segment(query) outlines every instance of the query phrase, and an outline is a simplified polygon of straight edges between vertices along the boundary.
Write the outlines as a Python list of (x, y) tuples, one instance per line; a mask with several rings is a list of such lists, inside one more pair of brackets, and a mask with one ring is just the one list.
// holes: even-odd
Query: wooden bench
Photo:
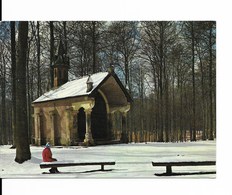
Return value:
[(44, 162), (40, 163), (40, 167), (41, 169), (45, 168), (58, 167), (56, 168), (61, 167), (78, 166), (83, 166), (100, 165), (101, 167), (100, 171), (101, 170), (102, 171), (106, 170), (104, 168), (104, 165), (115, 165), (115, 162), (111, 161), (112, 162), (63, 162), (56, 161), (52, 162)]
[[(216, 161), (184, 161), (180, 162), (152, 162), (152, 165), (155, 166), (166, 166), (166, 173), (160, 174), (161, 175), (175, 175), (172, 171), (172, 166), (207, 166), (216, 165)], [(211, 173), (215, 173), (217, 172), (213, 172)], [(156, 175), (158, 175), (157, 173)]]

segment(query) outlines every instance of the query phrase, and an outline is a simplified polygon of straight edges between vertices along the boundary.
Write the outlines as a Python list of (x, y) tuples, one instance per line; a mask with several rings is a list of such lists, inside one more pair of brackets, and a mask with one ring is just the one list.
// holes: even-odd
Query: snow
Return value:
[(87, 83), (88, 76), (83, 77), (83, 78), (71, 81), (68, 82), (56, 89), (51, 90), (48, 92), (44, 94), (35, 100), (33, 103), (35, 103), (47, 101), (60, 99), (70, 97), (75, 97), (79, 96), (88, 95), (104, 80), (109, 73), (107, 72), (101, 72), (91, 75), (92, 83), (93, 81), (93, 88), (91, 91), (87, 92), (87, 86), (86, 81)]
[[(210, 160), (216, 160), (216, 141), (198, 141), (196, 142), (172, 143), (139, 143), (123, 144), (88, 147), (52, 147), (53, 156), (60, 161), (78, 162), (89, 161), (107, 161), (116, 160), (116, 165), (105, 166), (106, 171), (96, 171), (101, 168), (98, 166), (80, 166), (59, 168), (62, 174), (42, 174), (43, 171), (47, 171), (49, 169), (40, 169), (39, 164), (41, 161), (41, 154), (44, 147), (39, 147), (31, 146), (32, 159), (22, 164), (18, 164), (14, 162), (15, 154), (15, 149), (9, 149), (10, 146), (0, 146), (0, 178), (3, 178), (3, 195), (9, 195), (18, 193), (26, 195), (57, 194), (77, 193), (78, 194), (98, 194), (105, 195), (134, 194), (138, 195), (145, 194), (186, 194), (190, 195), (203, 194), (217, 195), (224, 191), (231, 191), (229, 182), (230, 180), (230, 162), (228, 158), (229, 154), (225, 148), (217, 154), (217, 166), (201, 167), (173, 167), (173, 172), (185, 172), (213, 171), (217, 170), (217, 174), (199, 175), (189, 175), (162, 177), (153, 174), (166, 172), (164, 167), (152, 167), (151, 161)], [(222, 146), (217, 141), (217, 146)]]
[[(1, 157), (0, 162), (1, 166), (0, 173), (0, 178), (80, 178), (147, 178), (158, 179), (162, 177), (154, 175), (156, 173), (161, 173), (165, 172), (165, 167), (153, 167), (150, 162), (154, 161), (159, 162), (163, 161), (167, 162), (174, 161), (202, 161), (206, 160), (211, 161), (216, 160), (216, 141), (200, 141), (196, 142), (170, 143), (137, 143), (125, 144), (105, 145), (90, 147), (73, 146), (67, 147), (52, 147), (53, 157), (58, 159), (58, 161), (67, 162), (86, 162), (109, 161), (115, 161), (117, 165), (105, 165), (105, 169), (109, 171), (99, 171), (100, 166), (84, 166), (64, 167), (60, 167), (61, 174), (42, 174), (42, 172), (48, 172), (48, 169), (40, 169), (39, 165), (41, 162), (41, 156), (43, 147), (30, 146), (32, 156), (31, 160), (27, 161), (22, 164), (19, 164), (14, 161), (15, 153), (15, 149), (9, 149), (11, 146), (0, 146), (0, 153)], [(187, 172), (216, 171), (216, 166), (199, 166), (193, 167), (189, 167), (173, 167), (173, 172)], [(216, 178), (216, 174), (196, 174), (194, 175), (170, 176), (164, 178)]]

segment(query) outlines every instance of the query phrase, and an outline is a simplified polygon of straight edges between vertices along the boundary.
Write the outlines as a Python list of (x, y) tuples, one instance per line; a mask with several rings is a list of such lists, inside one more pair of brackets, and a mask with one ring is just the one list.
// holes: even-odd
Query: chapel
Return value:
[[(126, 117), (129, 110), (132, 99), (112, 68), (110, 68), (108, 72), (101, 72), (85, 76), (79, 79), (68, 81), (69, 59), (65, 51), (64, 50), (62, 42), (60, 42), (53, 64), (53, 88), (35, 100), (32, 104), (34, 111), (34, 141), (35, 145), (44, 145), (48, 142), (55, 146), (63, 145), (67, 146), (84, 144), (82, 145), (96, 145), (102, 143), (110, 143), (116, 141), (127, 142), (127, 124)], [(120, 125), (115, 126), (115, 115), (120, 118)]]

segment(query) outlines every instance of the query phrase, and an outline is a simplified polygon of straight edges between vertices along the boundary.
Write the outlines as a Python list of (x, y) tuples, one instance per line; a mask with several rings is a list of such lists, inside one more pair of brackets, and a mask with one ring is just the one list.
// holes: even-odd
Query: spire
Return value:
[(68, 80), (68, 69), (70, 68), (69, 65), (69, 58), (65, 50), (64, 45), (61, 38), (60, 39), (55, 55), (53, 65), (54, 82), (54, 87), (58, 87), (67, 82)]
[(65, 64), (67, 66), (69, 66), (69, 59), (66, 53), (66, 51), (64, 47), (64, 45), (62, 41), (62, 39), (60, 39), (57, 49), (56, 53), (55, 54), (54, 65)]
[(63, 39), (60, 39), (57, 50), (55, 55), (60, 56), (61, 54), (61, 56), (65, 54), (66, 54), (66, 52), (64, 48), (64, 46), (62, 40)]

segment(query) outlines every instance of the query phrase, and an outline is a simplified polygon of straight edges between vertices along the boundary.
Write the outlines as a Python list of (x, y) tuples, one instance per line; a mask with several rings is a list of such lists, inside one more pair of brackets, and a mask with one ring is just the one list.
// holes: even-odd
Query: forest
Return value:
[[(107, 71), (109, 67), (113, 66), (116, 73), (130, 94), (133, 100), (129, 114), (127, 128), (130, 142), (171, 142), (205, 140), (212, 140), (216, 138), (216, 21), (210, 21), (19, 21), (0, 22), (0, 145), (11, 144), (15, 145), (17, 149), (32, 143), (33, 131), (33, 115), (32, 102), (44, 93), (50, 90), (53, 85), (52, 70), (53, 61), (60, 39), (64, 42), (66, 52), (70, 61), (69, 80), (74, 79), (97, 72)], [(20, 157), (17, 161), (17, 154), (16, 161), (20, 162)], [(23, 136), (24, 140), (19, 141)]]

